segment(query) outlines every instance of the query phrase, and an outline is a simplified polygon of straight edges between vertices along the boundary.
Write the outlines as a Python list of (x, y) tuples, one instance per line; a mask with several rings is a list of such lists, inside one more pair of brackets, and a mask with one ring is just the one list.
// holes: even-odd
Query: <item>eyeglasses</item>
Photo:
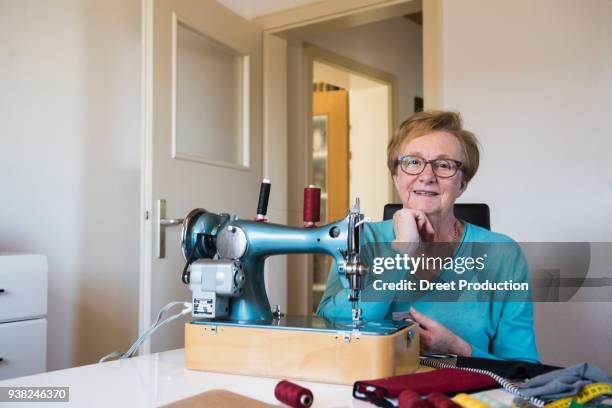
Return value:
[(435, 175), (441, 178), (448, 178), (453, 177), (462, 166), (464, 164), (459, 161), (451, 159), (444, 159), (426, 160), (423, 158), (416, 156), (399, 156), (396, 160), (396, 165), (400, 165), (401, 170), (408, 175), (419, 175), (424, 171), (427, 164), (430, 164)]

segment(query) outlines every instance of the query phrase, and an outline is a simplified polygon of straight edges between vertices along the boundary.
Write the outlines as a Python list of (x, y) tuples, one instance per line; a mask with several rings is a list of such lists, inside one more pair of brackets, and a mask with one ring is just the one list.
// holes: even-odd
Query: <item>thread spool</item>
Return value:
[(400, 393), (398, 400), (398, 404), (399, 408), (431, 408), (428, 402), (422, 399), (419, 394), (414, 391), (410, 390), (405, 390)]
[(304, 189), (304, 202), (303, 219), (305, 228), (311, 228), (316, 226), (316, 223), (320, 221), (320, 205), (321, 189), (313, 185), (310, 185)]
[(271, 183), (269, 179), (263, 179), (262, 184), (261, 182), (258, 203), (255, 221), (259, 221), (264, 222), (266, 221), (266, 217), (271, 187)]
[(286, 380), (281, 380), (275, 387), (274, 393), (276, 398), (281, 402), (294, 408), (306, 408), (311, 406), (314, 398), (312, 392), (308, 389)]
[(461, 406), (453, 401), (445, 395), (439, 392), (433, 392), (427, 396), (427, 401), (435, 408), (461, 408)]

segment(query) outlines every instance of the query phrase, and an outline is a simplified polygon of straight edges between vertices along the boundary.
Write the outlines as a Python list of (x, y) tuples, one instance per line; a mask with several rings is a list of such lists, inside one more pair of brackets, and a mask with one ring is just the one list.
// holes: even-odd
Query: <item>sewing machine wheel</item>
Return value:
[(200, 217), (201, 216), (208, 213), (208, 211), (201, 208), (197, 208), (190, 211), (183, 221), (181, 229), (181, 251), (184, 259), (187, 263), (189, 261), (189, 257), (196, 243), (192, 242), (193, 236), (192, 232), (193, 228)]

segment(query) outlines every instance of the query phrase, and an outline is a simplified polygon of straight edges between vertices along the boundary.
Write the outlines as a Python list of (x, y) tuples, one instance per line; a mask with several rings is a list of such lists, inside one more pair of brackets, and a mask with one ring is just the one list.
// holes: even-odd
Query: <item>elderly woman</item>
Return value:
[[(388, 166), (404, 208), (395, 213), (393, 220), (367, 224), (364, 235), (365, 242), (388, 242), (405, 243), (438, 242), (452, 243), (456, 249), (454, 257), (462, 256), (467, 243), (481, 242), (490, 243), (514, 243), (509, 237), (479, 227), (456, 218), (452, 209), (456, 200), (465, 190), (478, 169), (479, 161), (478, 143), (474, 135), (463, 128), (460, 116), (454, 112), (430, 111), (415, 114), (402, 123), (388, 146)], [(533, 326), (533, 310), (531, 302), (404, 302), (393, 299), (379, 302), (360, 302), (364, 318), (369, 320), (390, 319), (393, 312), (408, 311), (412, 319), (420, 325), (421, 346), (424, 352), (453, 354), (487, 358), (538, 361)], [(331, 318), (350, 318), (350, 304), (346, 301), (347, 293), (340, 283), (336, 269), (332, 266), (325, 292), (318, 310), (319, 315)], [(501, 260), (496, 268), (506, 269), (523, 280), (528, 278), (527, 264), (518, 249), (515, 254)]]

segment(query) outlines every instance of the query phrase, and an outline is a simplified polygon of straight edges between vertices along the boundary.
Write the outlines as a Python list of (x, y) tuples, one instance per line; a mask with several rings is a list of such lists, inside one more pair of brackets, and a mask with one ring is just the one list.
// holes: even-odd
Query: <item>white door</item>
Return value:
[[(143, 201), (149, 216), (143, 225), (142, 266), (140, 301), (140, 331), (150, 326), (161, 307), (173, 300), (191, 300), (189, 289), (180, 281), (184, 262), (180, 250), (180, 226), (165, 227), (165, 256), (159, 259), (156, 235), (159, 229), (157, 199), (166, 199), (166, 218), (184, 218), (192, 208), (204, 208), (209, 211), (236, 214), (242, 218), (254, 218), (262, 172), (262, 112), (261, 29), (212, 0), (148, 0), (147, 5), (145, 31), (145, 168), (143, 176)], [(183, 347), (183, 324), (176, 321), (156, 332), (151, 341), (151, 352)]]

